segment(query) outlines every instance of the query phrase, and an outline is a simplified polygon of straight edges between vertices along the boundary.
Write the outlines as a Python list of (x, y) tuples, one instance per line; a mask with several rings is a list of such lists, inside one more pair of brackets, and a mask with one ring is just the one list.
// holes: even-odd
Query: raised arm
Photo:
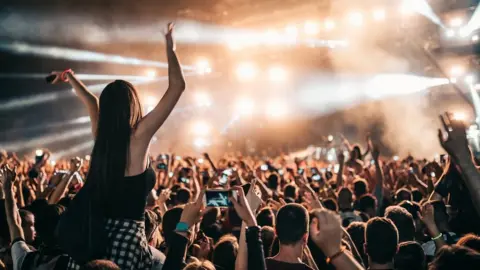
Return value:
[(168, 31), (165, 36), (166, 40), (166, 44), (168, 67), (169, 85), (166, 92), (154, 109), (141, 120), (136, 129), (135, 136), (148, 142), (162, 125), (170, 114), (177, 103), (186, 86), (181, 67), (175, 52), (175, 45), (172, 37), (173, 29), (173, 25), (171, 22), (168, 26)]
[(379, 160), (379, 156), (380, 154), (378, 148), (378, 146), (373, 146), (372, 155), (374, 162), (375, 166), (376, 178), (376, 183), (375, 187), (374, 194), (377, 199), (378, 206), (377, 207), (377, 214), (379, 214), (380, 209), (382, 209), (383, 200), (383, 196), (384, 176)]
[(19, 238), (24, 239), (24, 234), (21, 225), (21, 219), (18, 210), (18, 208), (15, 202), (13, 188), (13, 184), (15, 180), (16, 176), (16, 168), (12, 169), (7, 166), (3, 166), (1, 174), (2, 174), (3, 189), (5, 196), (5, 207), (7, 222), (8, 223), (11, 240)]

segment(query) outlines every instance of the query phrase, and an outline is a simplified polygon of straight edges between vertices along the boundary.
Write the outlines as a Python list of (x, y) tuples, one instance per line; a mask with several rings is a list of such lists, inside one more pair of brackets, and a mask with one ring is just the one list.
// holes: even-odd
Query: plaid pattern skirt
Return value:
[[(112, 261), (118, 265), (122, 269), (151, 269), (153, 262), (153, 258), (151, 250), (149, 248), (145, 233), (145, 225), (144, 221), (139, 221), (120, 219), (107, 219), (105, 228), (107, 232), (109, 244), (107, 248), (106, 255), (104, 259)], [(80, 270), (80, 266), (70, 259), (68, 266), (68, 269)]]

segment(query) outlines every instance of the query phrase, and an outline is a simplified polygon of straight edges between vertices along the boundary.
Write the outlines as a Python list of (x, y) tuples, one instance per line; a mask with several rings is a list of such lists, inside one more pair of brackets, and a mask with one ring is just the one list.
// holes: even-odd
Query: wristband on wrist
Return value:
[(331, 256), (326, 258), (326, 263), (329, 264), (335, 259), (344, 253), (345, 249), (345, 246), (342, 246), (339, 251)]
[(189, 227), (187, 223), (183, 222), (178, 222), (180, 223), (177, 223), (175, 231), (180, 232), (187, 232), (189, 231)]
[(443, 235), (443, 233), (440, 233), (438, 236), (434, 237), (433, 237), (430, 239), (434, 241), (440, 239)]
[(68, 69), (64, 71), (63, 71), (60, 76), (60, 79), (65, 82), (67, 81), (67, 79), (66, 74), (68, 73), (72, 73), (72, 74), (74, 73), (72, 69)]

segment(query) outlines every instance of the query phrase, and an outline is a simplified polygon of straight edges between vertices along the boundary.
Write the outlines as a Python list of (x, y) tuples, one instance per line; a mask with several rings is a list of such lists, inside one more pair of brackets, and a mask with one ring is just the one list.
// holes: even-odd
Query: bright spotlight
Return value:
[(463, 67), (458, 65), (454, 65), (456, 66), (452, 66), (450, 70), (450, 75), (456, 77), (463, 75), (465, 71)]
[(212, 70), (209, 63), (206, 59), (201, 59), (200, 61), (199, 59), (195, 66), (196, 71), (200, 74), (203, 75), (203, 74), (207, 74), (212, 72)]
[(446, 36), (450, 38), (455, 36), (455, 31), (451, 29), (450, 29), (445, 32)]
[(204, 138), (199, 138), (201, 137), (197, 138), (196, 138), (193, 143), (197, 148), (203, 148), (209, 145), (209, 142)]
[(471, 31), (465, 27), (464, 27), (460, 29), (459, 32), (459, 36), (463, 38), (464, 38), (470, 35), (471, 33)]
[(453, 119), (459, 121), (463, 121), (467, 119), (465, 118), (467, 118), (465, 113), (463, 112), (454, 112), (453, 115)]
[(249, 115), (253, 113), (254, 108), (254, 104), (253, 100), (246, 98), (241, 98), (243, 99), (238, 100), (236, 106), (236, 110), (239, 115)]
[(286, 76), (286, 72), (284, 68), (278, 66), (274, 66), (269, 69), (269, 78), (271, 81), (278, 82), (285, 81), (287, 74)]
[(278, 118), (286, 115), (287, 113), (287, 107), (283, 102), (277, 101), (272, 101), (268, 103), (266, 107), (266, 114), (271, 117), (274, 118)]
[(383, 9), (375, 9), (373, 12), (373, 16), (374, 20), (379, 21), (383, 21), (385, 18), (385, 10)]
[(458, 17), (456, 18), (454, 18), (450, 20), (449, 25), (452, 27), (458, 27), (462, 26), (463, 22), (463, 19)]
[(199, 121), (195, 123), (192, 128), (193, 132), (195, 135), (204, 136), (209, 134), (210, 132), (210, 127), (206, 122), (202, 121)]
[(298, 32), (298, 30), (296, 26), (294, 25), (289, 25), (285, 27), (285, 32), (290, 36), (297, 36)]
[(473, 35), (471, 39), (473, 42), (477, 42), (479, 40), (479, 36), (477, 35)]
[(237, 76), (240, 80), (248, 81), (253, 79), (255, 78), (257, 74), (257, 70), (255, 66), (251, 63), (241, 63), (237, 68), (236, 72)]
[(335, 27), (335, 22), (333, 20), (329, 19), (327, 19), (326, 21), (325, 19), (324, 26), (326, 30), (333, 30)]
[(312, 21), (306, 21), (304, 25), (304, 28), (305, 34), (313, 36), (314, 35), (318, 34), (320, 30), (318, 22)]
[(42, 156), (44, 152), (42, 151), (44, 150), (38, 149), (35, 151), (36, 156)]
[(148, 76), (146, 77), (153, 78), (156, 76), (156, 71), (154, 70), (147, 70), (146, 75)]
[(451, 77), (453, 78), (450, 78), (449, 82), (450, 80), (450, 83), (455, 84), (457, 82), (457, 78)]
[(202, 107), (210, 107), (212, 103), (211, 99), (209, 95), (203, 92), (199, 92), (195, 94), (195, 98), (197, 105), (197, 106)]
[(465, 76), (465, 79), (464, 79), (467, 84), (473, 84), (476, 80), (475, 76), (471, 75)]
[(353, 25), (356, 26), (361, 26), (363, 23), (363, 15), (359, 12), (351, 12), (348, 17), (349, 22)]

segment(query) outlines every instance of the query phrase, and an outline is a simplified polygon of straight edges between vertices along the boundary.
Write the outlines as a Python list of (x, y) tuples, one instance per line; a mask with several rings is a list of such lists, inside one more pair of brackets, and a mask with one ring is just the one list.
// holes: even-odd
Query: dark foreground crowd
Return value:
[(47, 150), (38, 150), (34, 159), (20, 159), (13, 153), (4, 152), (0, 157), (0, 191), (0, 269), (114, 269), (217, 270), (386, 269), (410, 270), (423, 269), (480, 269), (480, 173), (468, 145), (464, 123), (453, 119), (448, 113), (441, 117), (443, 132), (439, 130), (439, 142), (447, 154), (436, 160), (408, 156), (401, 159), (384, 157), (373, 143), (368, 141), (368, 151), (362, 153), (360, 146), (348, 146), (349, 154), (339, 153), (336, 163), (283, 156), (272, 158), (229, 155), (213, 160), (206, 154), (201, 157), (179, 157), (173, 154), (148, 157), (150, 141), (172, 111), (186, 87), (172, 37), (173, 25), (169, 24), (165, 37), (168, 63), (169, 85), (167, 91), (154, 109), (144, 115), (135, 86), (125, 81), (117, 80), (107, 85), (98, 99), (70, 70), (52, 73), (53, 83), (69, 83), (89, 112), (95, 143), (90, 157), (52, 162)]

